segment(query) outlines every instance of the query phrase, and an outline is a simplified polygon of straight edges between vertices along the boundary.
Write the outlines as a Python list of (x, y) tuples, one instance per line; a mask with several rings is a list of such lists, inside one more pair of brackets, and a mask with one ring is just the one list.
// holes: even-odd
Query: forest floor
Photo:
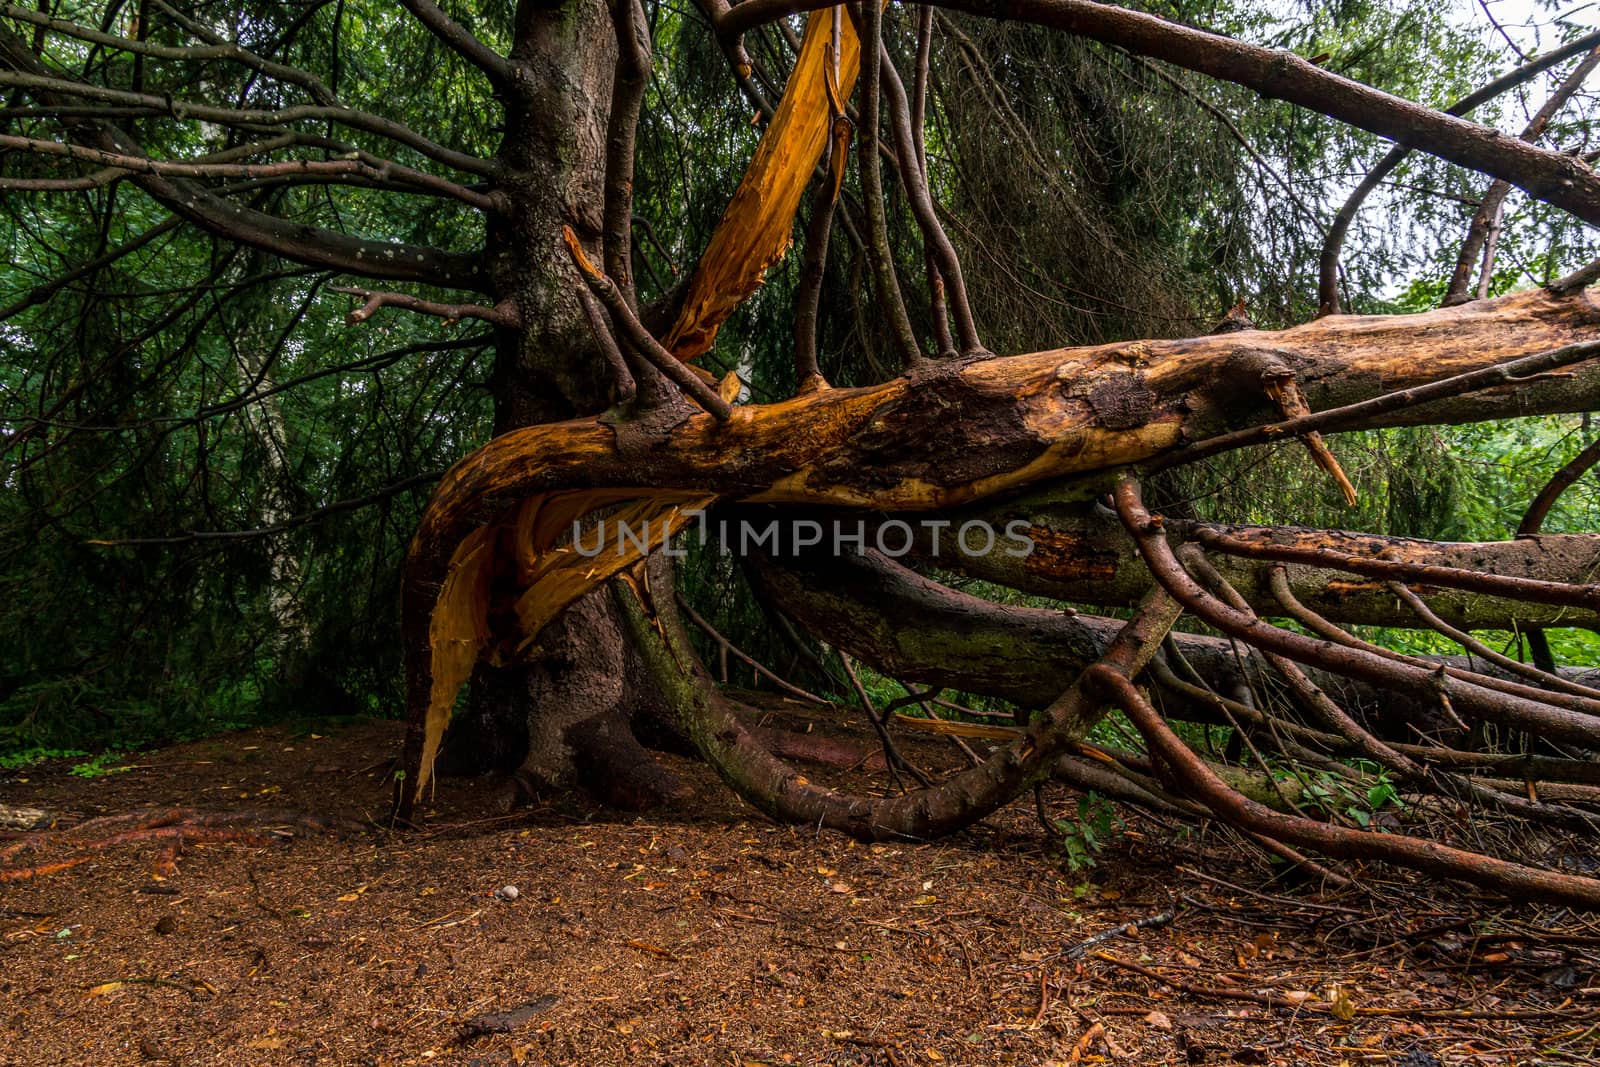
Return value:
[[(671, 762), (699, 788), (696, 801), (639, 817), (565, 797), (496, 817), (490, 781), (443, 781), (420, 831), (395, 834), (378, 826), (390, 796), (383, 781), (400, 739), (399, 723), (363, 721), (246, 731), (137, 754), (114, 772), (85, 779), (65, 760), (0, 774), (0, 803), (43, 808), (73, 821), (171, 805), (206, 812), (309, 811), (357, 820), (339, 833), (297, 827), (276, 814), (251, 829), (282, 828), (283, 841), (189, 842), (164, 878), (162, 840), (146, 833), (87, 853), (70, 834), (6, 857), (1, 867), (89, 857), (77, 866), (0, 885), (0, 1064), (839, 1064), (910, 1065), (1087, 1064), (1567, 1064), (1600, 1062), (1600, 929), (1564, 912), (1488, 908), (1414, 877), (1330, 895), (1283, 885), (1260, 858), (1221, 834), (1188, 835), (1141, 817), (1117, 829), (1090, 873), (1070, 873), (1030, 806), (1018, 805), (943, 844), (870, 845), (765, 822), (689, 762)], [(1073, 951), (1090, 937), (1171, 913), (1171, 920)], [(1054, 813), (1076, 812), (1077, 797), (1053, 788)]]

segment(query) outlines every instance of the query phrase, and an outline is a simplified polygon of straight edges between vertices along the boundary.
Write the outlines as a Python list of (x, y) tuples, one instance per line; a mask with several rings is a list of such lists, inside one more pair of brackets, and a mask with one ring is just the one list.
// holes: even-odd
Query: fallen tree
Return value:
[[(1539, 533), (1551, 501), (1583, 474), (1586, 451), (1538, 499), (1516, 541), (1449, 545), (1367, 531), (1232, 525), (1152, 514), (1141, 489), (1171, 468), (1270, 443), (1305, 449), (1348, 502), (1357, 492), (1331, 447), (1340, 432), (1469, 423), (1600, 409), (1600, 265), (1521, 292), (1406, 316), (1327, 316), (1282, 330), (1255, 330), (1241, 302), (1210, 335), (1116, 341), (994, 357), (961, 254), (969, 251), (924, 138), (941, 95), (934, 42), (948, 30), (953, 57), (1044, 189), (1071, 169), (1032, 141), (1000, 80), (950, 14), (1019, 20), (1088, 41), (1140, 79), (1150, 70), (1195, 95), (1165, 64), (1293, 103), (1487, 175), (1588, 222), (1600, 221), (1600, 180), (1584, 160), (1346, 79), (1318, 62), (1089, 0), (939, 1), (899, 30), (881, 4), (826, 7), (815, 0), (702, 0), (699, 11), (765, 129), (741, 182), (695, 268), (645, 302), (633, 272), (653, 265), (634, 245), (637, 130), (651, 90), (656, 4), (519, 4), (489, 44), (430, 0), (407, 0), (397, 18), (445, 55), (494, 120), (450, 143), (339, 99), (338, 80), (293, 65), (297, 21), (262, 55), (212, 28), (199, 5), (161, 4), (160, 30), (84, 24), (7, 4), (0, 30), (0, 81), (19, 102), (0, 188), (28, 195), (133, 187), (176, 226), (313, 271), (357, 276), (352, 326), (394, 311), (483, 324), (496, 435), (444, 474), (418, 527), (401, 578), (407, 733), (397, 815), (411, 820), (441, 768), (517, 767), (540, 790), (580, 785), (635, 808), (682, 792), (644, 743), (689, 746), (760, 811), (873, 839), (950, 834), (1062, 774), (1082, 784), (1115, 775), (1121, 797), (1235, 825), (1281, 857), (1380, 859), (1533, 899), (1600, 905), (1600, 884), (1526, 857), (1473, 855), (1413, 824), (1383, 836), (1258, 805), (1279, 769), (1388, 782), (1431, 804), (1593, 838), (1600, 692), (1582, 663), (1522, 662), (1482, 638), (1485, 627), (1532, 633), (1600, 623), (1600, 537)], [(842, 672), (873, 724), (890, 774), (913, 770), (894, 750), (895, 710), (932, 732), (980, 729), (1000, 745), (963, 770), (890, 796), (839, 793), (802, 778), (767, 749), (802, 745), (751, 729), (698, 660), (669, 569), (674, 536), (758, 514), (782, 528), (855, 523), (857, 546), (904, 528), (926, 574), (869, 552), (766, 551), (748, 564), (777, 624)], [(707, 372), (719, 332), (785, 253), (805, 210), (805, 249), (795, 289), (792, 394), (753, 403), (737, 371)], [(276, 198), (299, 183), (429, 200), (455, 213), (411, 235), (457, 234), (468, 250), (350, 234), (342, 214), (319, 227)], [(849, 242), (857, 335), (882, 340), (848, 360), (872, 384), (834, 388), (818, 349), (831, 249)], [(61, 389), (5, 442), (44, 463), (81, 380), (65, 370)], [(935, 536), (977, 522), (1026, 542), (1032, 551), (940, 555)], [(939, 581), (953, 570), (1078, 609), (997, 605)], [(1167, 725), (1179, 719), (1228, 726), (1240, 750), (1201, 760)], [(1428, 630), (1460, 652), (1411, 655), (1374, 642), (1361, 625)], [(1084, 743), (1113, 706), (1143, 738), (1143, 752)], [(848, 655), (907, 685), (906, 698), (878, 708)], [(1001, 700), (947, 721), (930, 686)], [(1558, 112), (1590, 69), (1576, 44), (1556, 53), (1577, 62), (1541, 119)], [(906, 262), (926, 264), (926, 299), (907, 301)], [(1095, 210), (1079, 210), (1065, 245), (1100, 233)], [(1556, 66), (1548, 57), (1495, 80), (1496, 92)], [(1257, 164), (1265, 164), (1218, 103), (1200, 97)], [(102, 266), (137, 251), (148, 236), (95, 254)], [(218, 93), (215, 68), (237, 75), (237, 103)], [(106, 378), (137, 338), (86, 373)], [(1108, 265), (1137, 253), (1100, 239)], [(802, 38), (784, 18), (809, 11)], [(182, 363), (187, 341), (154, 363)], [(462, 689), (470, 709), (450, 725)]]
[[(904, 343), (905, 375), (875, 388), (829, 389), (801, 353), (802, 396), (771, 405), (730, 407), (641, 325), (620, 286), (593, 264), (570, 229), (564, 243), (594, 299), (593, 329), (639, 376), (634, 406), (593, 420), (512, 430), (462, 462), (441, 482), (413, 544), (404, 581), (410, 725), (398, 808), (405, 819), (427, 783), (458, 690), (480, 657), (503, 658), (538, 642), (544, 625), (611, 575), (633, 575), (616, 587), (620, 608), (675, 725), (744, 798), (775, 817), (817, 823), (865, 837), (934, 835), (958, 829), (1049, 777), (1102, 712), (1096, 696), (1113, 695), (1155, 747), (1168, 745), (1108, 677), (1130, 680), (1168, 644), (1152, 669), (1168, 714), (1275, 736), (1281, 756), (1339, 768), (1339, 755), (1371, 759), (1417, 789), (1587, 833), (1595, 822), (1582, 808), (1530, 799), (1451, 765), (1467, 754), (1439, 743), (1440, 723), (1489, 722), (1562, 744), (1600, 749), (1600, 694), (1575, 673), (1544, 677), (1471, 659), (1484, 649), (1459, 627), (1593, 624), (1600, 591), (1591, 581), (1595, 537), (1456, 546), (1336, 531), (1243, 528), (1142, 519), (1124, 470), (1161, 468), (1270, 440), (1298, 436), (1349, 497), (1354, 495), (1322, 433), (1589, 409), (1597, 398), (1597, 310), (1588, 292), (1571, 284), (1409, 317), (1332, 317), (1272, 334), (1248, 329), (1179, 341), (1150, 340), (991, 359), (963, 322), (964, 358), (930, 363)], [(894, 800), (836, 795), (784, 767), (742, 725), (695, 658), (664, 568), (646, 561), (684, 527), (734, 503), (794, 517), (800, 508), (943, 515), (935, 530), (982, 515), (1020, 531), (1033, 552), (980, 552), (956, 566), (1019, 589), (1108, 606), (1143, 597), (1133, 623), (1049, 616), (967, 600), (878, 561), (836, 559), (805, 568), (772, 555), (756, 564), (768, 599), (810, 631), (903, 680), (1006, 696), (1024, 709), (1024, 733), (972, 769)], [(1600, 888), (1584, 880), (1423, 844), (1370, 850), (1374, 855), (1546, 899), (1600, 904)], [(1329, 854), (1360, 855), (1367, 839), (1309, 832), (1218, 797), (1219, 778), (1167, 756), (1209, 808), (1284, 843), (1317, 843)], [(1396, 656), (1341, 631), (1335, 621), (1433, 626), (1466, 642), (1465, 661)], [(1169, 634), (1179, 604), (1256, 651), (1248, 666), (1229, 642)], [(1216, 550), (1244, 595), (1202, 555), (1185, 566), (1159, 548), (1169, 535)], [(1088, 504), (1115, 481), (1129, 540)], [(1368, 724), (1379, 707), (1425, 742), (1381, 740)], [(1309, 625), (1323, 636), (1315, 642), (1259, 621), (1251, 604)], [(1289, 700), (1251, 698), (1256, 673), (1271, 672)], [(915, 189), (915, 151), (905, 142), (892, 157)], [(1201, 595), (1185, 567), (1201, 569), (1223, 600)], [(892, 69), (864, 77), (867, 107)], [(497, 595), (517, 605), (515, 621), (490, 610)], [(1039, 497), (987, 502), (1065, 480)], [(741, 269), (717, 260), (718, 276), (744, 284)], [(926, 527), (907, 542), (937, 556)], [(757, 225), (735, 202), (727, 226)], [(678, 323), (673, 338), (715, 332)], [(614, 554), (603, 535), (608, 519), (619, 532)], [(586, 527), (596, 531), (599, 553), (583, 549)], [(620, 532), (632, 525), (647, 532), (630, 546)]]

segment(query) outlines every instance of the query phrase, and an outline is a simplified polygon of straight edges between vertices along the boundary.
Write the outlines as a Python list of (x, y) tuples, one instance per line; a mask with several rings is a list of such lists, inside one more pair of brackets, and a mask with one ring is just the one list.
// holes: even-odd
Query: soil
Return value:
[[(385, 777), (400, 740), (399, 723), (365, 721), (241, 732), (139, 754), (114, 772), (84, 779), (65, 760), (0, 774), (0, 802), (58, 812), (60, 825), (155, 807), (251, 813), (247, 840), (190, 842), (167, 869), (160, 840), (129, 839), (89, 851), (70, 832), (0, 861), (11, 867), (89, 856), (74, 867), (0, 885), (0, 1064), (827, 1064), (920, 1065), (1077, 1064), (1567, 1064), (1600, 1062), (1600, 929), (1570, 914), (1492, 906), (1385, 871), (1354, 871), (1365, 889), (1321, 896), (1313, 885), (1292, 886), (1259, 855), (1218, 831), (1196, 833), (1124, 812), (1090, 873), (1070, 871), (1030, 805), (1018, 805), (945, 843), (872, 846), (763, 821), (691, 762), (670, 761), (697, 789), (694, 801), (639, 817), (568, 795), (495, 816), (503, 782), (443, 780), (418, 832), (387, 831)], [(284, 809), (347, 817), (350, 826), (326, 832), (288, 821)], [(1052, 815), (1077, 814), (1079, 797), (1053, 788), (1047, 798)], [(888, 788), (881, 772), (862, 772), (854, 788)], [(1132, 937), (1111, 932), (1141, 919), (1151, 923)]]

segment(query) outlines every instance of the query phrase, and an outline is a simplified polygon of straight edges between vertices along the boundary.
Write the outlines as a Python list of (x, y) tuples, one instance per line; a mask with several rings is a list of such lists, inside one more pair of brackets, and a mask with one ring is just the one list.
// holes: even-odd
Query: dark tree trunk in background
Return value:
[[(607, 123), (618, 49), (610, 13), (601, 0), (575, 0), (555, 8), (528, 2), (519, 5), (512, 55), (516, 90), (505, 99), (506, 133), (498, 158), (503, 171), (495, 185), (503, 197), (503, 214), (490, 216), (487, 235), (488, 266), (496, 301), (507, 301), (519, 312), (523, 326), (498, 330), (493, 377), (495, 433), (602, 412), (614, 401), (614, 383), (596, 347), (576, 294), (575, 275), (559, 236), (569, 225), (597, 258), (601, 233)], [(524, 661), (503, 667), (478, 666), (467, 706), (452, 724), (437, 766), (441, 773), (464, 774), (516, 770), (532, 788), (555, 790), (586, 784), (619, 807), (644, 807), (682, 791), (633, 738), (631, 722), (660, 704), (624, 639), (609, 593), (603, 589), (585, 598), (547, 628)]]

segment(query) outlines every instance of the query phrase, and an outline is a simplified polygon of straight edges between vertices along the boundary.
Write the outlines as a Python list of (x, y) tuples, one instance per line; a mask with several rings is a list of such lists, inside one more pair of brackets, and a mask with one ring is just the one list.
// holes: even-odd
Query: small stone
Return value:
[(514, 885), (506, 885), (495, 891), (495, 896), (499, 899), (508, 902), (515, 901), (519, 895), (519, 889)]

